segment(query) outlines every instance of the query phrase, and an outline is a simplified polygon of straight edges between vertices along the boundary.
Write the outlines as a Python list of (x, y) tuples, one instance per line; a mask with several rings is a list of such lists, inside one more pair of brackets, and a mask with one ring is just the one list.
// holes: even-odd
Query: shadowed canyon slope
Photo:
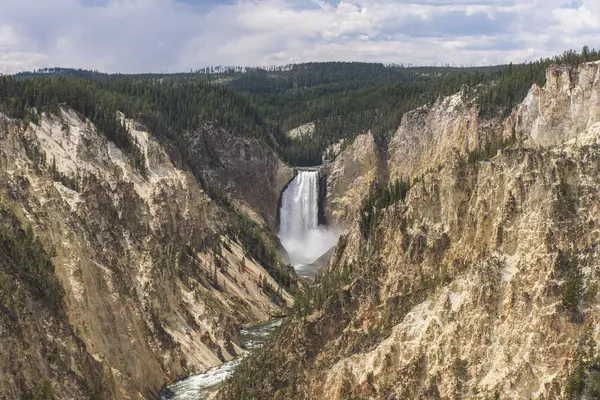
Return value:
[[(265, 350), (247, 359), (223, 392), (221, 397), (335, 399), (361, 398), (482, 399), (560, 399), (583, 394), (594, 399), (599, 334), (598, 257), (600, 202), (600, 110), (597, 106), (599, 63), (588, 63), (575, 68), (553, 66), (547, 70), (547, 84), (542, 89), (534, 85), (524, 101), (506, 118), (483, 118), (466, 93), (454, 95), (406, 114), (389, 145), (387, 156), (377, 162), (363, 161), (367, 165), (385, 165), (391, 179), (410, 176), (412, 184), (404, 199), (374, 212), (370, 224), (360, 225), (363, 210), (357, 210), (348, 233), (341, 237), (328, 269), (306, 298), (299, 298), (294, 315)], [(343, 184), (336, 204), (355, 197), (351, 185)], [(368, 181), (372, 170), (367, 167), (351, 181)], [(367, 142), (361, 151), (367, 159), (372, 152)], [(352, 168), (356, 162), (334, 167), (339, 171)]]
[[(205, 177), (227, 194), (231, 195), (237, 205), (256, 219), (265, 223), (273, 230), (277, 231), (277, 209), (280, 195), (285, 187), (294, 177), (294, 172), (292, 168), (286, 165), (269, 149), (257, 140), (232, 134), (222, 129), (216, 129), (211, 126), (204, 126), (187, 134), (191, 154), (196, 158), (196, 162), (206, 171)], [(208, 150), (211, 157), (202, 157), (202, 153)]]

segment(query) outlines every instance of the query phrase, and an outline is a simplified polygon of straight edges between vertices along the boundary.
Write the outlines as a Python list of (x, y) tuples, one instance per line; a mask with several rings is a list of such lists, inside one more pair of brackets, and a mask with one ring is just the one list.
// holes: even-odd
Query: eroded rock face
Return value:
[(557, 145), (574, 138), (586, 130), (600, 128), (597, 124), (600, 120), (599, 90), (600, 92), (599, 74), (600, 62), (584, 63), (576, 69), (564, 66), (551, 66), (546, 73), (546, 85), (542, 88), (534, 85), (527, 97), (518, 110), (518, 133), (525, 137), (530, 137), (535, 144), (543, 146)]
[[(345, 399), (354, 396), (373, 398), (466, 398), (478, 394), (482, 399), (498, 393), (506, 399), (563, 398), (567, 379), (574, 366), (579, 344), (588, 339), (600, 341), (597, 329), (599, 300), (594, 289), (599, 280), (597, 258), (599, 194), (598, 167), (600, 149), (586, 147), (544, 150), (505, 150), (501, 155), (477, 168), (459, 162), (437, 173), (428, 174), (409, 193), (406, 203), (388, 208), (377, 230), (367, 242), (356, 228), (348, 234), (343, 252), (330, 269), (339, 269), (346, 263), (361, 269), (342, 291), (350, 295), (351, 315), (337, 330), (337, 335), (327, 336), (315, 372), (307, 382), (308, 398)], [(575, 311), (565, 308), (564, 299), (569, 279), (562, 262), (571, 249), (576, 249), (571, 267), (582, 272), (579, 308)], [(315, 332), (341, 318), (332, 310), (310, 324)]]
[[(582, 144), (594, 144), (600, 129), (600, 107), (598, 103), (600, 88), (599, 62), (582, 64), (578, 69), (564, 66), (553, 66), (547, 69), (547, 83), (542, 89), (535, 84), (521, 105), (506, 119), (480, 117), (472, 95), (462, 92), (439, 100), (434, 104), (422, 107), (405, 114), (398, 129), (390, 141), (386, 159), (377, 161), (376, 151), (365, 135), (358, 136), (357, 142), (340, 154), (331, 165), (331, 177), (329, 181), (328, 214), (333, 222), (345, 226), (355, 213), (354, 204), (359, 203), (365, 187), (377, 177), (385, 179), (383, 171), (389, 172), (389, 180), (402, 179), (414, 179), (443, 166), (457, 156), (465, 156), (468, 152), (482, 147), (493, 138), (508, 138), (513, 134), (534, 146), (554, 146), (576, 139)], [(375, 169), (378, 162), (381, 167)]]
[[(64, 291), (63, 314), (42, 308), (33, 299), (27, 303), (28, 319), (36, 321), (20, 332), (0, 330), (0, 347), (7, 349), (17, 342), (29, 351), (0, 352), (0, 368), (6, 371), (19, 357), (47, 352), (46, 342), (58, 343), (52, 358), (41, 356), (39, 368), (23, 374), (1, 374), (0, 397), (17, 398), (27, 394), (26, 388), (37, 386), (42, 379), (59, 398), (84, 398), (94, 391), (102, 398), (154, 398), (164, 384), (193, 373), (201, 372), (239, 354), (237, 331), (243, 324), (261, 322), (280, 312), (285, 303), (291, 304), (291, 297), (283, 290), (283, 301), (277, 302), (258, 286), (263, 276), (277, 289), (277, 284), (260, 265), (245, 257), (240, 245), (227, 236), (220, 236), (225, 214), (202, 190), (190, 173), (175, 168), (160, 145), (133, 121), (126, 121), (146, 156), (146, 177), (133, 167), (129, 157), (98, 133), (93, 125), (82, 121), (74, 112), (65, 109), (59, 117), (43, 115), (39, 125), (22, 128), (19, 122), (0, 117), (0, 146), (2, 153), (0, 176), (0, 203), (15, 215), (23, 226), (30, 226), (52, 258), (54, 273)], [(10, 286), (4, 284), (0, 289), (7, 303), (12, 295), (4, 291)]]
[(391, 139), (385, 155), (377, 147), (370, 133), (358, 136), (353, 144), (346, 147), (327, 168), (329, 172), (326, 208), (329, 221), (342, 228), (346, 228), (357, 219), (362, 200), (368, 193), (375, 181), (392, 182), (397, 179), (412, 180), (439, 168), (457, 156), (465, 156), (468, 152), (484, 146), (493, 137), (510, 137), (514, 126), (513, 116), (504, 121), (499, 119), (480, 119), (478, 113), (478, 109), (472, 98), (461, 92), (405, 114), (398, 129)]
[(334, 161), (325, 168), (324, 172), (327, 176), (327, 189), (325, 205), (325, 213), (328, 224), (336, 228), (343, 229), (349, 227), (355, 220), (363, 199), (368, 193), (376, 179), (385, 175), (384, 164), (371, 132), (360, 135), (337, 156)]
[(478, 108), (465, 92), (461, 92), (449, 97), (441, 99), (430, 106), (425, 106), (407, 113), (403, 116), (400, 126), (390, 141), (387, 160), (389, 170), (390, 180), (414, 178), (439, 167), (457, 155), (464, 155), (484, 144), (494, 136), (510, 137), (513, 124), (511, 119), (504, 121), (497, 119), (481, 119), (478, 115)]

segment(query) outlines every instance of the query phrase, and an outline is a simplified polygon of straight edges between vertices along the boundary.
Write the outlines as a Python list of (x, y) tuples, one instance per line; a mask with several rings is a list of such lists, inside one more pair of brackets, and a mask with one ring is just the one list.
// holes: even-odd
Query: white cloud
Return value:
[(584, 44), (593, 45), (599, 34), (600, 4), (595, 0), (532, 0), (527, 2), (506, 0), (461, 0), (453, 1), (431, 0), (257, 0), (251, 1), (155, 0), (0, 0), (0, 73), (49, 66), (65, 66), (95, 69), (112, 72), (183, 71), (209, 65), (260, 65), (307, 61), (340, 60), (356, 60), (424, 64), (444, 64), (467, 65), (516, 61), (555, 54), (570, 48), (580, 49)]

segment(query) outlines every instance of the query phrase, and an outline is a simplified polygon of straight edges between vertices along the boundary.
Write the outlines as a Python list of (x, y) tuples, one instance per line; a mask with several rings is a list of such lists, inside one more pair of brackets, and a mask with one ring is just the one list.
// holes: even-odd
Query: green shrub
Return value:
[(379, 222), (382, 210), (391, 205), (405, 199), (407, 194), (411, 187), (410, 180), (396, 179), (393, 184), (387, 185), (377, 185), (363, 201), (361, 208), (361, 218), (359, 222), (360, 231), (366, 240)]
[(474, 150), (469, 152), (467, 158), (468, 163), (473, 164), (482, 161), (486, 161), (490, 159), (496, 155), (498, 151), (508, 147), (512, 145), (517, 142), (516, 137), (516, 132), (514, 126), (512, 136), (508, 138), (499, 137), (495, 137), (487, 142), (483, 147), (479, 147)]
[(564, 281), (562, 292), (562, 304), (566, 310), (577, 314), (579, 305), (582, 299), (583, 291), (583, 276), (577, 260), (577, 254), (570, 250), (568, 251), (559, 251), (556, 261), (557, 278), (558, 278)]

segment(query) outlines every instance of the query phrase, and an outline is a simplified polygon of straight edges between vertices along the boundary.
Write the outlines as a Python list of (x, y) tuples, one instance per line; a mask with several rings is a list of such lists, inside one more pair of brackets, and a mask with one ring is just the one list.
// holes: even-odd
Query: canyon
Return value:
[[(404, 113), (387, 141), (369, 128), (334, 143), (325, 153), (332, 158), (318, 167), (290, 166), (265, 141), (207, 122), (183, 132), (184, 152), (127, 114), (116, 114), (143, 156), (137, 158), (108, 139), (91, 120), (62, 103), (56, 112), (35, 111), (36, 121), (0, 116), (0, 236), (2, 247), (0, 281), (0, 398), (105, 398), (132, 399), (170, 396), (167, 389), (204, 397), (201, 384), (216, 398), (363, 399), (525, 399), (594, 398), (599, 362), (598, 244), (600, 220), (600, 63), (594, 62), (572, 67), (553, 65), (547, 69), (545, 86), (533, 85), (523, 100), (503, 115), (484, 115), (477, 100), (479, 88), (467, 88)], [(317, 136), (314, 122), (291, 131), (292, 138)], [(254, 347), (251, 335), (263, 331), (272, 336)], [(406, 190), (384, 197), (396, 182), (407, 182)], [(234, 372), (217, 394), (218, 383)]]
[[(541, 399), (595, 397), (594, 379), (598, 356), (598, 228), (600, 139), (598, 125), (599, 64), (587, 63), (575, 68), (550, 66), (545, 87), (533, 86), (525, 99), (505, 118), (483, 118), (468, 93), (459, 93), (405, 114), (382, 159), (367, 160), (376, 154), (367, 133), (354, 141), (361, 149), (348, 148), (338, 156), (335, 176), (345, 177), (330, 186), (346, 188), (328, 204), (350, 228), (341, 236), (327, 270), (317, 282), (310, 299), (296, 305), (296, 312), (261, 353), (251, 357), (223, 390), (221, 398), (389, 398), (458, 399), (462, 398)], [(410, 178), (412, 184), (404, 199), (375, 212), (376, 224), (361, 230), (356, 198), (366, 194), (373, 174), (386, 183), (398, 178)], [(480, 150), (493, 141), (499, 144), (488, 156)], [(356, 153), (369, 155), (356, 163)], [(249, 376), (261, 383), (252, 385)]]

